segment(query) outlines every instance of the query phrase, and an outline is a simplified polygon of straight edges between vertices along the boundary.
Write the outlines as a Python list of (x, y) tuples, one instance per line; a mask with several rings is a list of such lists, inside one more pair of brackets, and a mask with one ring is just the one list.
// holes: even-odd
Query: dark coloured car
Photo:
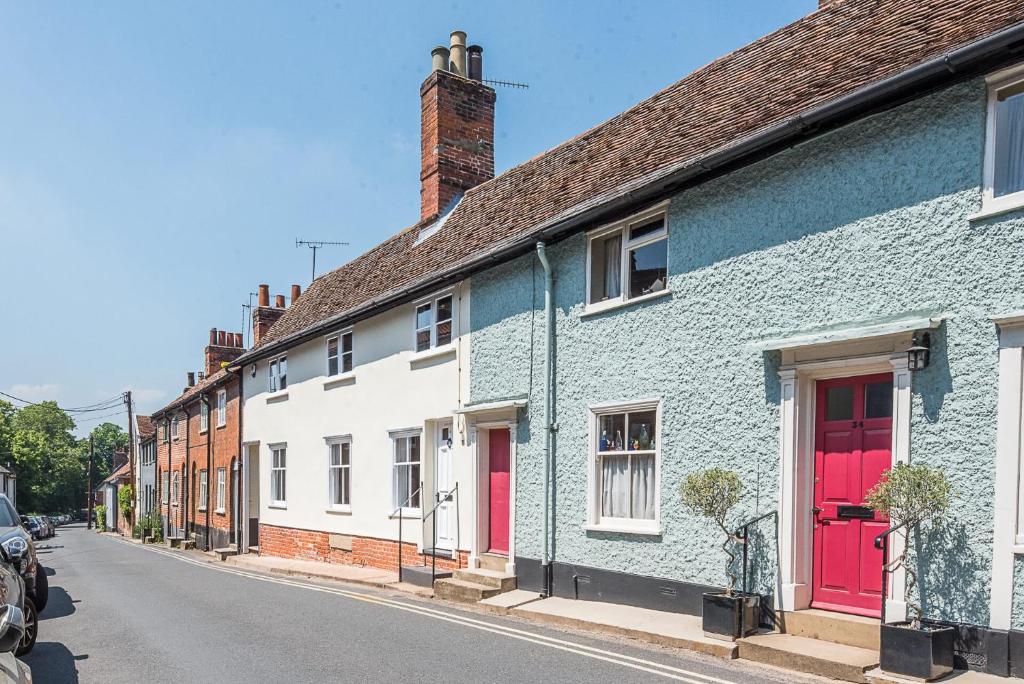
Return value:
[[(27, 517), (20, 517), (8, 498), (0, 493), (0, 546), (11, 560), (12, 564), (24, 580), (26, 595), (33, 605), (32, 613), (44, 610), (48, 600), (48, 580), (45, 570), (38, 562), (33, 539), (35, 534), (31, 531), (31, 520)], [(26, 621), (31, 619), (26, 606)]]

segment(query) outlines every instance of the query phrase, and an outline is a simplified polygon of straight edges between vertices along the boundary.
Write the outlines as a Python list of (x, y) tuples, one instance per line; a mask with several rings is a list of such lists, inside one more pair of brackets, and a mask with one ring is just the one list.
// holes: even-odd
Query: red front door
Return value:
[(812, 606), (867, 616), (880, 616), (882, 553), (873, 546), (874, 537), (888, 528), (888, 519), (868, 508), (864, 501), (867, 493), (891, 465), (892, 415), (892, 374), (880, 374), (818, 382), (816, 400), (814, 519), (814, 553)]
[(507, 555), (509, 546), (510, 461), (510, 430), (506, 429), (489, 429), (489, 538), (488, 551)]

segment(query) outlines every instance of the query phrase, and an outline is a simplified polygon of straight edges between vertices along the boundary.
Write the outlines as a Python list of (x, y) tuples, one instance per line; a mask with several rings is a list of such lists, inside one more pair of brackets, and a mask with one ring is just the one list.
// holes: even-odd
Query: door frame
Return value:
[[(259, 458), (260, 440), (244, 441), (241, 446), (241, 472), (240, 479), (246, 483), (244, 487), (245, 495), (241, 499), (240, 504), (242, 524), (241, 529), (241, 545), (238, 549), (238, 554), (249, 553), (250, 542), (249, 535), (249, 525), (250, 513), (249, 506), (250, 492), (249, 483), (251, 464), (251, 449), (255, 448)], [(257, 493), (260, 493), (259, 473), (257, 473)], [(257, 509), (257, 518), (260, 513)]]
[[(813, 579), (813, 527), (815, 418), (818, 380), (892, 372), (893, 379), (892, 464), (909, 462), (911, 400), (911, 379), (905, 352), (874, 354), (876, 355), (830, 358), (800, 362), (795, 361), (780, 367), (780, 425), (779, 562), (780, 586), (775, 599), (777, 610), (791, 611), (809, 608), (811, 600)], [(902, 568), (890, 573), (886, 592), (885, 615), (889, 622), (906, 619), (905, 591), (907, 578)], [(904, 543), (898, 535), (890, 538), (890, 557), (900, 554)]]
[(473, 468), (473, 492), (472, 499), (474, 506), (473, 520), (475, 529), (471, 539), (469, 567), (474, 568), (479, 567), (479, 559), (487, 550), (489, 539), (489, 513), (490, 509), (489, 490), (489, 430), (494, 429), (509, 429), (509, 523), (508, 558), (505, 568), (506, 573), (515, 574), (515, 553), (516, 489), (517, 435), (518, 422), (515, 418), (504, 420), (482, 421), (471, 424), (469, 431)]
[[(438, 504), (440, 491), (438, 480), (438, 465), (440, 449), (441, 432), (444, 427), (448, 427), (451, 444), (448, 448), (450, 482), (458, 483), (458, 478), (455, 471), (455, 457), (454, 452), (455, 444), (454, 419), (438, 419), (427, 432), (430, 438), (432, 451), (431, 455), (432, 465), (430, 475), (431, 489), (434, 496), (429, 499), (431, 508)], [(432, 529), (428, 527), (424, 530), (424, 538), (430, 537), (431, 547), (452, 552), (453, 558), (457, 558), (459, 543), (458, 494), (455, 493), (448, 509), (449, 514), (447, 536), (450, 541), (450, 547), (438, 546), (438, 539), (443, 535), (439, 525), (436, 537), (432, 534)], [(433, 515), (436, 517), (442, 507), (438, 506)]]

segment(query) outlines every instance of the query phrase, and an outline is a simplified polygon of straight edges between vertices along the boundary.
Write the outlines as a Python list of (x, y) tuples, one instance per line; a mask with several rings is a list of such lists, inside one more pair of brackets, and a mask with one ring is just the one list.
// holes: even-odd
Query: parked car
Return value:
[(32, 536), (30, 518), (18, 515), (17, 511), (5, 495), (0, 494), (0, 548), (11, 560), (12, 565), (18, 570), (24, 582), (27, 598), (31, 600), (33, 613), (44, 610), (48, 601), (48, 578), (44, 568), (38, 562)]
[[(33, 542), (22, 526), (19, 516), (7, 497), (0, 494), (0, 655), (12, 651), (18, 656), (28, 653), (34, 647), (38, 632), (38, 611), (35, 596), (42, 598), (41, 606), (48, 600), (48, 587), (45, 571), (37, 562)], [(0, 656), (0, 664), (5, 660), (6, 656)], [(16, 668), (7, 673), (21, 671)]]

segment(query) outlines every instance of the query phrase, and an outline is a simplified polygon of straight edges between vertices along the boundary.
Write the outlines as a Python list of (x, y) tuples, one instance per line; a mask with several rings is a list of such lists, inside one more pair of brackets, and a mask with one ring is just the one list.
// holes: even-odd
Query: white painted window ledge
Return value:
[(329, 506), (326, 510), (327, 513), (336, 514), (351, 514), (351, 505), (335, 505), (333, 506)]
[(284, 502), (274, 502), (269, 504), (268, 503), (268, 508), (275, 509), (286, 510), (288, 505)]
[(217, 514), (224, 515), (227, 511), (223, 508), (217, 508), (213, 511)]
[(1020, 210), (1024, 210), (1024, 191), (1007, 196), (984, 201), (981, 210), (974, 214), (968, 215), (968, 221), (974, 222)]
[(346, 384), (354, 384), (356, 377), (354, 371), (348, 371), (348, 372), (326, 377), (323, 382), (323, 388), (325, 391)]
[(427, 360), (444, 356), (450, 354), (454, 355), (456, 349), (453, 344), (448, 344), (442, 346), (436, 347), (419, 352), (414, 353), (410, 358), (410, 364), (421, 362)]
[(584, 311), (580, 315), (581, 319), (614, 310), (623, 308), (661, 298), (672, 294), (672, 290), (667, 288), (662, 290), (637, 297), (626, 299), (620, 299), (612, 300), (585, 305)]
[(276, 392), (270, 393), (266, 395), (266, 402), (269, 404), (287, 400), (289, 395), (287, 390), (281, 390)]
[(654, 522), (651, 524), (639, 524), (635, 525), (594, 523), (583, 525), (585, 531), (592, 532), (611, 533), (632, 534), (650, 536), (662, 536), (663, 530), (659, 523)]

